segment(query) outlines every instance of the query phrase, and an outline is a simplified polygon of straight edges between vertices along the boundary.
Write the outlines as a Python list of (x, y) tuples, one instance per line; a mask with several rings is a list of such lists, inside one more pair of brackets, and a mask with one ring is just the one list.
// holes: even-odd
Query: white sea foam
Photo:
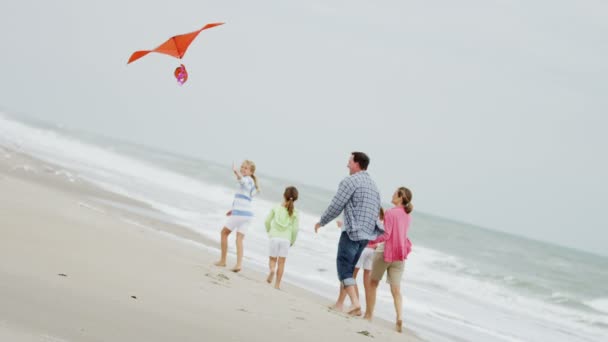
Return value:
[(17, 165), (12, 168), (12, 170), (21, 170), (27, 172), (37, 173), (37, 170), (33, 167), (29, 165), (25, 164), (21, 164), (23, 165)]
[(608, 298), (598, 298), (596, 299), (590, 300), (585, 302), (585, 304), (589, 306), (598, 311), (600, 311), (608, 314)]

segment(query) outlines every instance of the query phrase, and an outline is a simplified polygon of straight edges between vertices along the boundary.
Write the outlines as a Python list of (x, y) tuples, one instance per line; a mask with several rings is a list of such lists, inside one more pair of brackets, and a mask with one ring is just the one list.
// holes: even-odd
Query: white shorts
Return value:
[(371, 270), (372, 268), (373, 261), (373, 257), (375, 250), (375, 249), (367, 247), (365, 247), (355, 267), (360, 269), (362, 268), (365, 270)]
[(269, 244), (269, 256), (272, 257), (282, 257), (286, 258), (287, 257), (291, 242), (289, 240), (282, 238), (271, 238)]
[(232, 231), (235, 231), (244, 235), (247, 231), (253, 218), (254, 217), (248, 216), (236, 216), (230, 215), (227, 219), (225, 223), (225, 227)]

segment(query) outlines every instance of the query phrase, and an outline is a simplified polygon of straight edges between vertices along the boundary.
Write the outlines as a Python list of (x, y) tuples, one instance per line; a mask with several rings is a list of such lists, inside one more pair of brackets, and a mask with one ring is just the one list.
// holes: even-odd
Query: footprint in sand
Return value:
[(226, 287), (231, 287), (229, 286), (228, 286), (230, 278), (225, 275), (221, 273), (216, 274), (206, 273), (205, 276), (214, 279), (210, 282), (216, 285), (218, 285)]
[(205, 276), (218, 280), (224, 281), (228, 281), (229, 279), (230, 278), (221, 273), (216, 274), (206, 273)]
[(356, 333), (369, 337), (374, 338), (374, 337), (370, 332), (366, 330), (363, 330)]
[(302, 310), (295, 308), (291, 308), (291, 311), (295, 312), (300, 313), (308, 314), (309, 313)]

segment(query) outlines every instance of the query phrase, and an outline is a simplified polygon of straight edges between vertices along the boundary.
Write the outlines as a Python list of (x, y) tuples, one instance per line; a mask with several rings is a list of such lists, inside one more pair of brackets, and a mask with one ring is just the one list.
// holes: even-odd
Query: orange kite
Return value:
[[(222, 22), (218, 23), (211, 23), (207, 24), (199, 30), (184, 34), (174, 36), (170, 38), (164, 43), (152, 50), (142, 50), (134, 52), (130, 57), (127, 64), (129, 64), (139, 59), (152, 52), (155, 52), (165, 54), (180, 59), (184, 56), (188, 48), (192, 42), (198, 35), (201, 31), (225, 24)], [(182, 63), (180, 66), (183, 70), (181, 82), (176, 69), (175, 75), (178, 80), (178, 83), (183, 84), (187, 78), (187, 74), (185, 70), (185, 67)], [(185, 72), (185, 80), (183, 76)]]
[(196, 31), (180, 35), (177, 35), (170, 38), (165, 42), (153, 50), (142, 50), (134, 52), (129, 59), (128, 64), (133, 62), (146, 55), (151, 52), (163, 53), (180, 59), (183, 57), (192, 41), (196, 38), (201, 31), (224, 24), (225, 23), (211, 23), (204, 26), (204, 27)]

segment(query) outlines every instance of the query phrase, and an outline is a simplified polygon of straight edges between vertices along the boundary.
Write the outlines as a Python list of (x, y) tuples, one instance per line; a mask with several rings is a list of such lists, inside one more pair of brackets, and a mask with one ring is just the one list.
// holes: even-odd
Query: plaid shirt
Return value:
[(377, 186), (366, 171), (360, 171), (343, 179), (340, 183), (337, 192), (329, 206), (321, 217), (320, 224), (324, 226), (339, 215), (344, 210), (344, 229), (347, 233), (350, 239), (354, 241), (369, 240), (373, 240), (384, 230), (378, 219), (379, 213), (381, 206), (380, 195)]

